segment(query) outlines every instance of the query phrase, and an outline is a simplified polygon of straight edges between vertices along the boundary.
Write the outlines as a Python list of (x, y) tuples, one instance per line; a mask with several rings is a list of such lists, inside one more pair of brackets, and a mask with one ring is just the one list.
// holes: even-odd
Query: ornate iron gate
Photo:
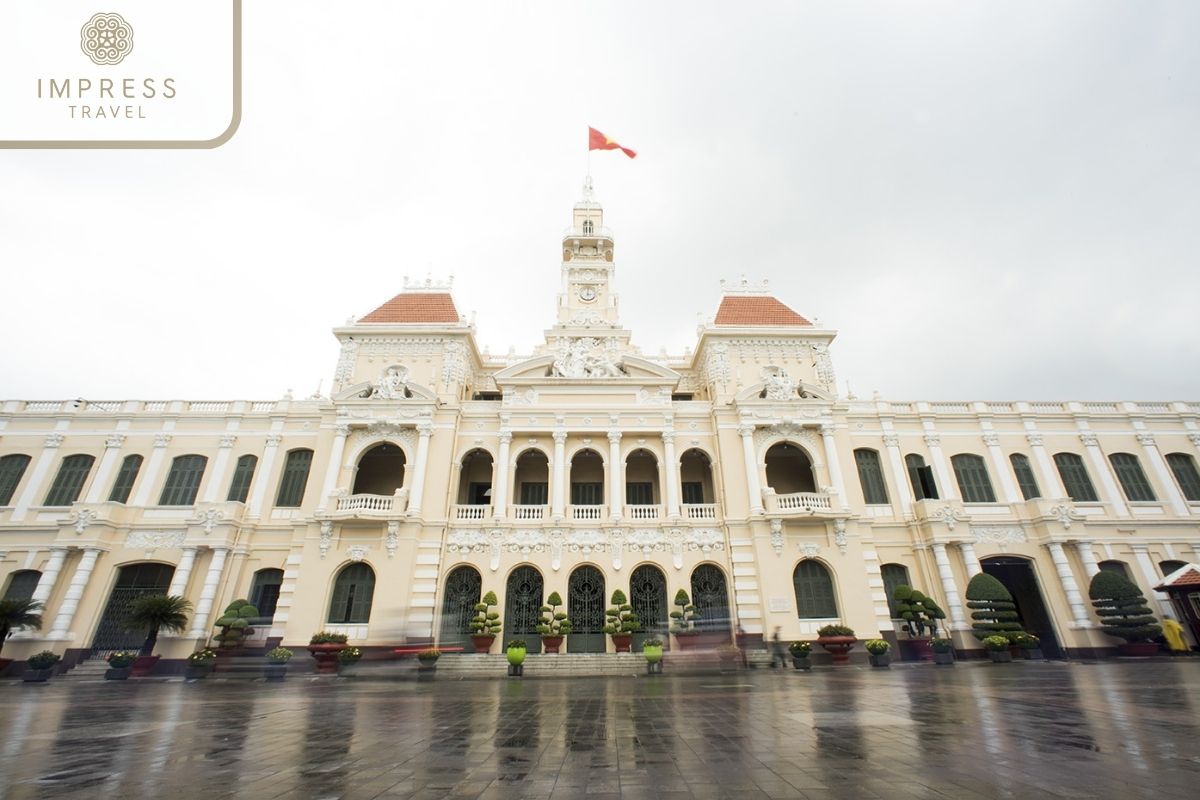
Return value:
[(692, 601), (698, 613), (697, 628), (707, 631), (729, 631), (731, 624), (725, 578), (720, 569), (710, 564), (702, 564), (693, 571), (691, 579), (692, 591)]
[(122, 650), (137, 650), (142, 646), (148, 631), (126, 629), (125, 620), (132, 605), (138, 598), (148, 595), (166, 595), (175, 568), (170, 565), (151, 563), (122, 566), (92, 643), (92, 651), (99, 652)]
[(453, 646), (465, 646), (470, 632), (469, 622), (475, 614), (474, 606), (481, 600), (482, 580), (478, 571), (468, 566), (459, 566), (447, 576), (443, 597), (441, 634), (439, 643), (442, 647)]
[[(521, 566), (514, 570), (508, 578), (504, 600), (505, 608), (504, 627), (501, 635), (506, 641), (513, 638), (536, 637), (541, 614), (540, 609), (543, 603), (544, 588), (542, 575), (534, 568), (529, 566)], [(528, 641), (529, 649), (535, 652), (538, 650), (535, 641)]]
[(630, 581), (630, 603), (642, 624), (642, 632), (634, 636), (635, 649), (639, 649), (643, 640), (648, 637), (658, 637), (666, 641), (668, 633), (668, 614), (666, 580), (661, 570), (650, 565), (642, 565), (633, 571)]
[(603, 576), (597, 568), (585, 565), (578, 568), (570, 575), (568, 586), (568, 615), (572, 624), (572, 632), (567, 638), (568, 652), (606, 652), (605, 634), (603, 630), (605, 622), (605, 585)]

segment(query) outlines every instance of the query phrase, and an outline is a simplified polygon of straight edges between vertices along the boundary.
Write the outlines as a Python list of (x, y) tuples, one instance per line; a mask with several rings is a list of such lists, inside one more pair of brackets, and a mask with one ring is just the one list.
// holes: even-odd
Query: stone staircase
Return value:
[(103, 681), (108, 665), (104, 656), (93, 656), (80, 662), (60, 676), (53, 678), (54, 682), (80, 682)]
[[(593, 654), (566, 653), (562, 654), (528, 654), (524, 663), (524, 677), (626, 676), (644, 674), (646, 670), (646, 660), (641, 654), (623, 653), (597, 653)], [(484, 678), (504, 677), (507, 673), (507, 660), (505, 654), (445, 654), (438, 660), (437, 673), (439, 678), (479, 677)]]

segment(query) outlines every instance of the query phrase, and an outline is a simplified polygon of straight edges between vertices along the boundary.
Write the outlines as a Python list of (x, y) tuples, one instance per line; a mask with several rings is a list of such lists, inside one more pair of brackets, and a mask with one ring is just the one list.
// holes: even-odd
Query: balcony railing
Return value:
[(568, 511), (568, 518), (573, 520), (592, 521), (598, 521), (604, 518), (605, 505), (570, 505)]
[(780, 495), (769, 493), (765, 494), (767, 512), (786, 513), (828, 513), (833, 511), (831, 496), (825, 493), (811, 492), (799, 492)]
[(519, 521), (539, 521), (545, 519), (547, 515), (547, 505), (513, 505), (511, 508), (513, 519)]
[(704, 504), (682, 504), (682, 514), (685, 519), (696, 520), (716, 520), (716, 503), (706, 503)]
[(407, 489), (403, 489), (392, 495), (360, 494), (347, 495), (335, 493), (329, 507), (334, 516), (345, 518), (362, 517), (388, 517), (405, 515), (407, 507)]
[(452, 507), (451, 517), (454, 521), (482, 521), (491, 517), (491, 505), (484, 505), (457, 504)]
[(661, 505), (625, 505), (625, 511), (626, 517), (632, 520), (659, 520), (662, 516)]

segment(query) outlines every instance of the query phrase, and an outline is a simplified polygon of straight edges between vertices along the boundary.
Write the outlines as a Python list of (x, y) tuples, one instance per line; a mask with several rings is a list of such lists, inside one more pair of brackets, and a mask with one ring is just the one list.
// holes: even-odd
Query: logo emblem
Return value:
[(96, 65), (112, 65), (120, 63), (133, 49), (133, 29), (118, 13), (97, 13), (81, 28), (81, 49)]

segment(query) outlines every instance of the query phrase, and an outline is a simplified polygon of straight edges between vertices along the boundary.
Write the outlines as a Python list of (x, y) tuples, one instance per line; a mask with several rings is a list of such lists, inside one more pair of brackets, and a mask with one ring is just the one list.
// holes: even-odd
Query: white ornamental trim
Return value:
[(180, 549), (186, 538), (186, 531), (148, 531), (138, 530), (129, 532), (126, 538), (126, 548), (131, 549), (145, 550), (148, 555), (159, 549)]
[(1000, 545), (1024, 543), (1029, 539), (1022, 528), (1013, 526), (970, 526), (971, 534), (976, 543), (1000, 544)]

